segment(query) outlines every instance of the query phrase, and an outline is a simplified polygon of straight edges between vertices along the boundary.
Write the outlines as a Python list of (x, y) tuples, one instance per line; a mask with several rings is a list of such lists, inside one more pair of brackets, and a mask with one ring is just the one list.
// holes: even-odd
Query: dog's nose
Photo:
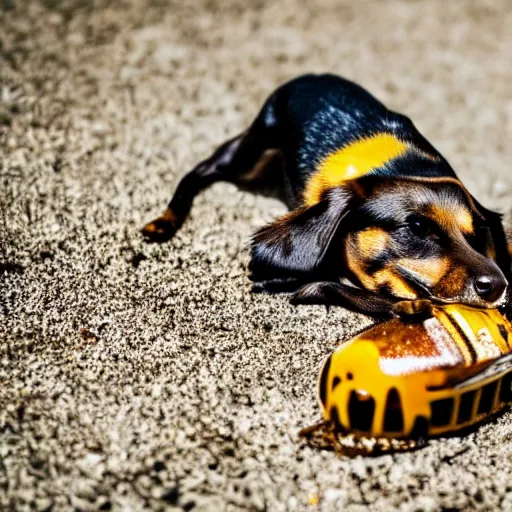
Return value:
[(474, 284), (476, 290), (479, 296), (487, 302), (492, 303), (499, 299), (502, 295), (507, 285), (506, 281), (499, 276), (483, 275), (476, 278)]

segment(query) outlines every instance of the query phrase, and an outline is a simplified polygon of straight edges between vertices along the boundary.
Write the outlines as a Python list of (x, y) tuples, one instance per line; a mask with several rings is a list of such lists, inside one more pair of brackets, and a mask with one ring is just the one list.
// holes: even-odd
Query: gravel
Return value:
[(314, 449), (298, 439), (299, 429), (319, 419), (315, 380), (323, 358), (369, 319), (338, 309), (290, 306), (284, 296), (251, 295), (247, 272), (249, 235), (285, 209), (275, 200), (238, 191), (233, 185), (217, 184), (196, 199), (192, 216), (172, 242), (160, 246), (144, 244), (139, 229), (163, 210), (179, 177), (215, 146), (246, 127), (267, 95), (282, 81), (307, 71), (333, 71), (362, 83), (392, 108), (407, 113), (450, 161), (470, 190), (486, 205), (510, 214), (512, 113), (510, 51), (512, 14), (507, 0), (479, 1), (453, 0), (342, 2), (199, 0), (193, 2), (154, 0), (0, 1), (0, 509), (21, 511), (100, 510), (261, 510), (356, 511), (512, 510), (512, 416), (509, 412), (467, 436), (436, 440), (417, 452), (350, 458)]

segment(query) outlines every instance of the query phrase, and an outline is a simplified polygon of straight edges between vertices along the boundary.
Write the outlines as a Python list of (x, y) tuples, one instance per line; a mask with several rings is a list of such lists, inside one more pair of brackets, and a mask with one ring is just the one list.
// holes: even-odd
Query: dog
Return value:
[(268, 99), (248, 130), (225, 143), (183, 177), (164, 214), (144, 227), (143, 234), (150, 241), (162, 242), (170, 239), (184, 222), (198, 193), (214, 182), (225, 181), (244, 186), (249, 183), (269, 187), (283, 199), (290, 212), (259, 230), (252, 239), (250, 271), (254, 291), (292, 292), (291, 301), (296, 304), (336, 305), (377, 317), (391, 315), (399, 304), (409, 301), (443, 303), (458, 302), (481, 308), (495, 308), (505, 303), (511, 272), (511, 260), (500, 215), (483, 207), (466, 189), (443, 156), (419, 133), (409, 118), (389, 110), (359, 85), (332, 74), (314, 75), (299, 76), (279, 87)]

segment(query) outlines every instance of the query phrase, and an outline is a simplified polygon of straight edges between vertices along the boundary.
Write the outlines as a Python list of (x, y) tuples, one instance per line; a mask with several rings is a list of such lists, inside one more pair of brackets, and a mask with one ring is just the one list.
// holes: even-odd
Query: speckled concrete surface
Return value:
[(225, 138), (240, 131), (252, 119), (267, 94), (282, 81), (305, 71), (334, 71), (362, 83), (393, 108), (409, 114), (430, 140), (445, 154), (468, 186), (486, 205), (505, 211), (511, 207), (512, 117), (511, 77), (512, 17), (509, 0), (344, 2), (285, 0), (281, 2), (125, 0), (46, 0), (42, 1), (0, 0), (0, 264), (0, 508), (7, 510), (299, 510), (512, 510), (512, 414), (507, 414), (466, 437), (436, 440), (419, 452), (350, 460), (300, 444), (296, 432), (318, 418), (315, 390), (316, 373), (324, 356), (368, 319), (339, 310), (290, 306), (285, 298), (249, 294), (247, 242), (252, 231), (285, 209), (277, 201), (240, 192), (230, 185), (216, 185), (197, 199), (191, 218), (173, 242), (162, 246), (144, 244), (139, 229), (165, 206), (178, 177)]

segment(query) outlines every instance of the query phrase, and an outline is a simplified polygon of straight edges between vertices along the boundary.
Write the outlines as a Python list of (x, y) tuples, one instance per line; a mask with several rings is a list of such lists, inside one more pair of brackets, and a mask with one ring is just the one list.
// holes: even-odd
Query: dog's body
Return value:
[(398, 301), (426, 298), (443, 302), (458, 301), (481, 307), (495, 307), (503, 302), (510, 273), (510, 258), (500, 216), (484, 208), (469, 194), (447, 162), (417, 130), (408, 118), (390, 111), (358, 85), (332, 75), (305, 75), (285, 84), (272, 94), (249, 129), (244, 133), (222, 145), (212, 156), (198, 165), (182, 179), (165, 213), (144, 228), (144, 234), (153, 241), (164, 241), (171, 238), (184, 221), (198, 192), (216, 181), (229, 181), (241, 185), (249, 182), (272, 183), (292, 212), (257, 232), (252, 243), (251, 278), (256, 281), (255, 288), (262, 291), (296, 291), (292, 298), (295, 303), (338, 304), (357, 311), (375, 315), (387, 315)]

